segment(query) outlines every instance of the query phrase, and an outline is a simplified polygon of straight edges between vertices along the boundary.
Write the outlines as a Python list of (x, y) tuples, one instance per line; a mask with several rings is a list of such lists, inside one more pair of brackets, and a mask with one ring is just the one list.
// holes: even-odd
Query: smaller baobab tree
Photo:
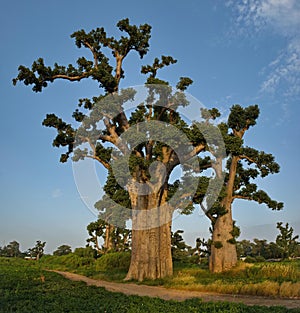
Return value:
[[(89, 237), (87, 240), (87, 246), (92, 245), (92, 247), (96, 249), (98, 254), (105, 254), (109, 252), (114, 252), (127, 251), (130, 249), (131, 239), (131, 231), (125, 228), (116, 227), (99, 218), (97, 221), (90, 223), (87, 227)], [(100, 243), (103, 242), (103, 244)]]
[[(275, 161), (274, 156), (263, 151), (259, 151), (244, 144), (244, 135), (251, 127), (255, 125), (259, 114), (259, 109), (257, 105), (252, 105), (244, 108), (239, 105), (232, 105), (227, 123), (221, 123), (217, 125), (223, 135), (226, 151), (226, 160), (219, 155), (218, 148), (218, 142), (214, 147), (210, 147), (210, 151), (215, 156), (213, 162), (209, 161), (204, 167), (210, 168), (214, 171), (216, 179), (223, 182), (223, 188), (217, 201), (207, 209), (203, 203), (205, 178), (203, 178), (203, 185), (199, 184), (198, 192), (195, 196), (195, 202), (200, 204), (206, 213), (212, 224), (211, 231), (212, 231), (211, 252), (209, 264), (211, 272), (222, 272), (228, 270), (237, 264), (237, 260), (236, 239), (239, 235), (239, 229), (235, 224), (232, 215), (233, 204), (235, 200), (240, 199), (251, 201), (255, 201), (260, 204), (265, 203), (271, 210), (279, 210), (283, 208), (283, 203), (272, 200), (266, 192), (258, 189), (258, 186), (252, 181), (259, 177), (264, 178), (270, 174), (279, 173), (279, 166)], [(221, 114), (215, 109), (210, 110), (202, 110), (202, 116), (207, 119), (217, 119)], [(225, 161), (227, 163), (224, 171), (223, 166)], [(213, 134), (213, 130), (209, 133)]]
[(300, 242), (296, 240), (299, 239), (299, 235), (294, 236), (294, 231), (293, 227), (289, 227), (289, 223), (286, 223), (284, 227), (282, 222), (278, 222), (277, 224), (277, 228), (280, 232), (280, 233), (276, 238), (276, 243), (279, 249), (281, 256), (282, 259), (287, 259), (291, 257), (294, 257), (298, 251), (299, 245), (300, 247)]
[(36, 260), (38, 260), (44, 255), (44, 251), (46, 243), (47, 242), (43, 242), (39, 240), (38, 240), (33, 248), (29, 248), (27, 254), (31, 257), (36, 258)]

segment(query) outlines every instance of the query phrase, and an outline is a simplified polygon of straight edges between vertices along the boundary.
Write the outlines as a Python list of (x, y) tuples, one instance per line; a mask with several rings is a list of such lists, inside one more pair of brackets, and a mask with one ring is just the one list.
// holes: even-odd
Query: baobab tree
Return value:
[[(145, 89), (147, 94), (134, 110), (126, 112), (124, 105), (138, 97), (132, 88), (120, 89), (120, 81), (125, 78), (124, 61), (130, 52), (137, 52), (141, 59), (148, 53), (151, 28), (148, 24), (138, 26), (130, 24), (128, 18), (117, 22), (118, 29), (126, 35), (118, 39), (108, 36), (103, 28), (98, 28), (87, 33), (83, 29), (70, 35), (78, 48), (87, 48), (91, 53), (91, 61), (81, 56), (77, 61), (77, 65), (62, 66), (55, 63), (53, 67), (46, 66), (42, 57), (33, 63), (31, 68), (20, 66), (18, 76), (12, 81), (15, 85), (19, 80), (26, 85), (32, 85), (33, 92), (40, 92), (51, 83), (59, 79), (76, 82), (89, 78), (98, 82), (102, 93), (90, 99), (80, 99), (78, 107), (73, 114), (74, 124), (67, 123), (54, 114), (48, 114), (43, 122), (43, 126), (56, 128), (57, 134), (52, 145), (56, 147), (66, 147), (67, 151), (61, 155), (60, 162), (66, 162), (71, 155), (74, 162), (88, 158), (98, 161), (107, 171), (109, 179), (116, 180), (108, 184), (109, 190), (98, 204), (109, 225), (119, 222), (114, 217), (126, 219), (131, 218), (132, 226), (132, 251), (131, 264), (126, 279), (154, 279), (172, 275), (173, 271), (171, 251), (171, 225), (172, 215), (175, 209), (192, 210), (192, 187), (198, 185), (193, 175), (188, 176), (187, 173), (200, 172), (198, 155), (207, 148), (206, 140), (196, 125), (181, 118), (178, 109), (185, 107), (189, 104), (184, 92), (193, 81), (186, 77), (180, 77), (175, 89), (170, 87), (169, 83), (158, 78), (156, 73), (162, 68), (177, 62), (170, 55), (154, 59), (153, 64), (143, 66), (141, 71), (146, 77)], [(170, 179), (172, 171), (180, 165), (184, 174), (182, 179), (171, 183)], [(129, 214), (116, 214), (112, 217), (109, 212), (121, 212), (122, 209), (129, 210)], [(114, 66), (109, 62), (114, 59)], [(178, 205), (182, 201), (186, 205)], [(109, 56), (104, 55), (109, 50)], [(100, 124), (102, 129), (97, 129)]]
[[(263, 178), (271, 174), (278, 173), (280, 168), (273, 155), (252, 148), (245, 145), (244, 140), (244, 136), (247, 131), (256, 124), (257, 119), (259, 115), (259, 107), (256, 105), (252, 105), (245, 108), (239, 105), (233, 105), (230, 110), (230, 114), (226, 123), (222, 122), (218, 126), (222, 134), (224, 140), (226, 151), (226, 156), (225, 160), (219, 153), (217, 144), (211, 150), (217, 161), (211, 163), (208, 159), (207, 168), (213, 169), (215, 176), (223, 182), (223, 188), (219, 195), (218, 200), (213, 203), (210, 208), (206, 208), (203, 203), (203, 189), (199, 184), (199, 188), (194, 198), (194, 202), (200, 204), (206, 213), (212, 224), (211, 231), (212, 231), (211, 250), (209, 265), (212, 272), (222, 272), (230, 269), (237, 264), (237, 260), (236, 239), (239, 234), (239, 228), (236, 226), (232, 216), (233, 204), (235, 200), (240, 199), (251, 201), (266, 205), (273, 210), (281, 210), (284, 203), (273, 200), (265, 191), (259, 189), (254, 180), (259, 177)], [(207, 119), (216, 119), (221, 115), (217, 109), (208, 110), (203, 109), (202, 116)], [(221, 166), (225, 162), (227, 163), (225, 169)]]

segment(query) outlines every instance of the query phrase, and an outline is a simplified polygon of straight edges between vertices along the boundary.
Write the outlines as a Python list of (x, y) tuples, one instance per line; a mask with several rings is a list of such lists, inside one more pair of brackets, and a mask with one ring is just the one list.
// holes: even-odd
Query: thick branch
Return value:
[(240, 155), (239, 158), (239, 160), (244, 159), (245, 159), (251, 163), (257, 164), (257, 162), (253, 159), (245, 155)]
[(254, 200), (253, 199), (252, 197), (239, 195), (235, 195), (231, 198), (234, 199), (242, 199), (250, 201)]
[(201, 143), (194, 147), (194, 149), (184, 157), (184, 161), (186, 161), (192, 158), (197, 155), (202, 151), (205, 149), (205, 144), (203, 144)]
[(86, 41), (84, 43), (91, 51), (93, 55), (94, 59), (94, 65), (97, 70), (98, 67), (98, 61), (97, 54), (92, 46)]
[(71, 81), (79, 81), (84, 78), (88, 76), (90, 74), (86, 72), (81, 75), (75, 76), (71, 76), (60, 74), (52, 76), (53, 81), (55, 79), (61, 78), (59, 79), (65, 79)]
[(110, 164), (104, 161), (98, 157), (94, 155), (86, 155), (87, 158), (89, 158), (99, 161), (106, 169), (110, 170), (111, 168)]

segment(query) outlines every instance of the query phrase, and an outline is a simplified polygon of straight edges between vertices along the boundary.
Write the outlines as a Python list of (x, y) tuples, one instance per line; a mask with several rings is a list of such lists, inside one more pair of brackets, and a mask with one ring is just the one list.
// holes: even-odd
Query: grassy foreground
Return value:
[(272, 312), (276, 313), (291, 312), (300, 312), (300, 309), (288, 309), (280, 307), (274, 307), (270, 308), (259, 306), (248, 306), (240, 304), (228, 303), (205, 303), (198, 299), (187, 300), (183, 302), (167, 301), (156, 298), (129, 296), (117, 293), (111, 293), (100, 287), (87, 286), (81, 282), (73, 282), (66, 279), (55, 273), (42, 270), (41, 263), (14, 259), (0, 258), (0, 312), (86, 312), (126, 313), (145, 312), (166, 312), (170, 313), (175, 312), (181, 313), (198, 312), (204, 313), (209, 312), (226, 312), (265, 313)]
[[(143, 284), (154, 285), (163, 285), (164, 287), (196, 291), (205, 291), (232, 294), (237, 294), (295, 298), (300, 296), (300, 260), (294, 260), (295, 261), (277, 262), (273, 263), (267, 262), (252, 264), (240, 262), (238, 266), (230, 271), (220, 274), (211, 274), (206, 266), (202, 266), (189, 264), (175, 264), (173, 277), (154, 281), (144, 281)], [(122, 282), (129, 267), (130, 257), (130, 253), (109, 253), (96, 260), (90, 257), (82, 256), (81, 257), (75, 254), (70, 254), (62, 257), (46, 256), (40, 260), (44, 267), (54, 269), (74, 272), (97, 279), (102, 279), (111, 281)]]

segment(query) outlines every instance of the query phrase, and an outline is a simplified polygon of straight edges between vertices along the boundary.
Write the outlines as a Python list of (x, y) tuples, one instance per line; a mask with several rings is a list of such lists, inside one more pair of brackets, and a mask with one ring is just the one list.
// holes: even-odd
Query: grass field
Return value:
[(291, 261), (275, 263), (270, 263), (266, 262), (254, 264), (248, 264), (241, 261), (237, 267), (225, 273), (219, 274), (212, 274), (206, 269), (199, 269), (199, 267), (181, 267), (175, 268), (175, 273), (174, 277), (164, 280), (164, 286), (174, 288), (201, 291), (210, 291), (222, 293), (256, 295), (277, 297), (300, 297), (300, 260), (295, 261)]
[[(207, 268), (208, 267), (189, 264), (175, 264), (173, 277), (154, 281), (144, 281), (143, 284), (154, 285), (162, 285), (168, 288), (172, 288), (196, 291), (205, 291), (234, 294), (256, 295), (278, 297), (300, 297), (300, 260), (294, 260), (295, 261), (277, 262), (273, 263), (267, 262), (251, 264), (240, 262), (237, 267), (230, 271), (220, 274), (211, 274)], [(74, 272), (97, 279), (102, 279), (112, 281), (122, 282), (126, 274), (130, 260), (130, 255), (125, 253), (111, 253), (95, 261), (93, 258), (80, 257), (73, 254), (61, 257), (46, 256), (41, 259), (41, 264), (47, 268)]]
[(288, 309), (280, 307), (274, 307), (270, 308), (258, 306), (246, 306), (241, 304), (225, 303), (205, 303), (198, 299), (187, 300), (183, 302), (167, 301), (156, 298), (129, 296), (117, 293), (111, 293), (102, 288), (90, 286), (80, 282), (73, 282), (65, 279), (56, 273), (45, 271), (43, 263), (10, 258), (0, 258), (0, 312), (77, 312), (123, 313), (148, 312), (164, 312), (169, 313), (176, 312), (180, 313), (199, 312), (203, 313), (210, 312), (222, 312), (227, 313), (241, 312), (250, 313), (254, 312), (263, 313), (300, 312), (300, 309)]

